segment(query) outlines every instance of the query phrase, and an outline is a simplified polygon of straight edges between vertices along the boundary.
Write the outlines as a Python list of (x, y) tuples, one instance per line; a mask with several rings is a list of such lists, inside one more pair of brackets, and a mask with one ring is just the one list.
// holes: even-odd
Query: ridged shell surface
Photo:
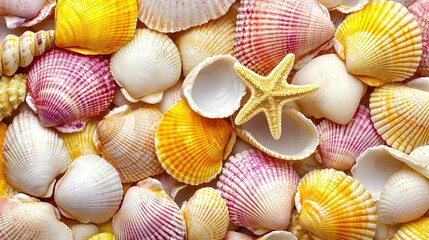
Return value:
[(122, 46), (132, 39), (135, 32), (137, 15), (138, 10), (136, 0), (113, 0), (109, 1), (101, 0), (59, 0), (55, 12), (56, 27), (55, 28), (55, 42), (56, 46), (80, 53), (96, 55), (99, 54), (109, 54), (116, 51)]
[(231, 223), (240, 226), (244, 226), (256, 234), (260, 235), (273, 230), (284, 230), (288, 227), (294, 202), (294, 198), (299, 180), (299, 177), (289, 162), (273, 158), (259, 151), (253, 150), (248, 150), (230, 157), (224, 167), (217, 183), (217, 187), (219, 190), (228, 207)]
[[(4, 173), (3, 167), (4, 157), (2, 152), (0, 150), (0, 196), (11, 196), (15, 195), (15, 192), (14, 191), (7, 181), (6, 177)], [(7, 128), (7, 125), (2, 122), (0, 124), (0, 149), (2, 149), (5, 136)]]
[(11, 115), (13, 111), (17, 109), (20, 103), (24, 102), (26, 95), (26, 74), (16, 74), (12, 77), (0, 76), (0, 120), (4, 119), (3, 118)]
[(161, 164), (165, 171), (178, 180), (188, 184), (197, 185), (212, 180), (221, 170), (224, 153), (232, 133), (232, 126), (224, 119), (213, 119), (205, 118), (192, 111), (188, 104), (183, 99), (170, 108), (164, 115), (157, 129), (155, 140), (156, 153)]
[(332, 169), (324, 169), (311, 171), (302, 178), (299, 184), (295, 202), (297, 209), (300, 214), (299, 219), (300, 226), (306, 230), (311, 232), (316, 239), (341, 239), (343, 240), (350, 239), (362, 240), (367, 239), (369, 240), (374, 238), (377, 222), (377, 216), (375, 203), (371, 195), (360, 182), (342, 172)]
[(413, 221), (409, 222), (402, 225), (401, 227), (396, 233), (394, 237), (394, 240), (424, 240), (429, 239), (429, 217), (423, 217)]
[(422, 55), (422, 37), (420, 29), (417, 22), (412, 14), (402, 5), (393, 1), (383, 1), (372, 2), (367, 5), (361, 10), (352, 14), (345, 19), (337, 29), (334, 40), (334, 44), (335, 50), (341, 59), (345, 61), (348, 72), (355, 75), (362, 81), (371, 86), (377, 86), (394, 81), (401, 81), (413, 75), (417, 69)]
[(105, 233), (100, 233), (93, 236), (87, 239), (88, 240), (114, 240), (116, 239), (114, 235), (112, 233), (108, 233), (104, 232)]
[(417, 73), (423, 76), (429, 76), (429, 1), (425, 0), (415, 0), (411, 5), (407, 7), (411, 14), (413, 14), (415, 18), (418, 23), (422, 33), (422, 57), (419, 65), (417, 69)]
[(77, 158), (81, 156), (90, 154), (99, 155), (99, 152), (95, 146), (93, 142), (93, 135), (96, 129), (99, 120), (93, 119), (86, 124), (84, 129), (80, 132), (68, 133), (63, 133), (59, 132), (59, 135), (63, 140), (70, 154), (72, 161)]
[(178, 206), (164, 191), (160, 182), (154, 179), (149, 178), (141, 181), (135, 186), (131, 187), (127, 192), (121, 207), (113, 218), (113, 232), (118, 240), (147, 239), (169, 239), (176, 240), (184, 239), (186, 231), (185, 223)]

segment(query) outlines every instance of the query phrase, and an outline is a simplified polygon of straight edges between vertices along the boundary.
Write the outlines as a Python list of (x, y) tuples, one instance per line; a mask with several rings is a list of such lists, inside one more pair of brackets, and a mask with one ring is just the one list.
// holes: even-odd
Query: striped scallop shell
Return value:
[(67, 167), (70, 162), (70, 157), (63, 141), (54, 130), (42, 127), (36, 116), (32, 113), (27, 111), (16, 116), (7, 130), (2, 149), (4, 157), (3, 169), (7, 179), (10, 184), (19, 191), (38, 197), (50, 197), (52, 193), (57, 176), (66, 171)]
[(223, 240), (254, 240), (257, 239), (253, 237), (239, 232), (231, 231), (227, 231), (227, 232)]
[(289, 162), (273, 158), (259, 151), (253, 150), (248, 150), (230, 157), (224, 167), (217, 183), (217, 187), (220, 191), (222, 197), (225, 201), (228, 207), (231, 223), (239, 226), (243, 226), (254, 232), (255, 234), (260, 235), (272, 230), (285, 230), (288, 226), (290, 222), (290, 218), (297, 186), (299, 181), (299, 177)]
[(27, 87), (28, 95), (26, 101), (32, 109), (38, 116), (43, 126), (48, 127), (55, 127), (62, 132), (68, 132), (81, 131), (84, 127), (87, 120), (88, 119), (106, 111), (113, 99), (115, 86), (114, 81), (110, 73), (108, 60), (98, 56), (86, 56), (59, 49), (53, 49), (45, 54), (36, 61), (30, 70), (27, 76)]
[(412, 76), (415, 72), (421, 59), (422, 51), (422, 41), (421, 32), (417, 22), (407, 8), (400, 4), (392, 1), (376, 1), (368, 4), (363, 9), (348, 16), (341, 24), (338, 28), (335, 35), (334, 44), (335, 49), (340, 58), (346, 63), (346, 67), (349, 73), (353, 74), (362, 81), (371, 86), (377, 86), (394, 81), (401, 81)]
[(429, 17), (428, 19), (429, 13), (429, 1), (425, 0), (417, 0), (415, 1), (410, 1), (413, 3), (407, 8), (410, 12), (415, 18), (418, 23), (422, 33), (422, 58), (416, 72), (422, 76), (429, 76)]
[(377, 131), (389, 146), (409, 154), (414, 148), (429, 144), (429, 116), (425, 113), (429, 111), (429, 92), (425, 91), (400, 83), (390, 83), (374, 89), (371, 95), (370, 100), (371, 118)]
[(429, 217), (422, 217), (418, 219), (404, 224), (403, 224), (399, 230), (396, 233), (393, 239), (396, 240), (425, 240), (429, 239)]
[(184, 202), (181, 211), (186, 224), (186, 239), (190, 240), (211, 239), (222, 239), (226, 234), (229, 223), (229, 215), (227, 206), (219, 191), (207, 186), (206, 188), (202, 188), (195, 192), (188, 202)]
[(126, 105), (111, 111), (103, 120), (98, 123), (95, 138), (96, 144), (102, 155), (109, 163), (113, 165), (118, 172), (123, 183), (130, 182), (135, 182), (148, 177), (162, 172), (163, 170), (157, 158), (155, 148), (155, 135), (156, 129), (163, 115), (153, 106), (148, 106), (133, 111)]
[(181, 60), (179, 51), (173, 41), (165, 34), (146, 28), (141, 29), (137, 29), (133, 39), (112, 55), (110, 64), (112, 76), (121, 88), (121, 90), (127, 100), (133, 102), (142, 101), (153, 104), (160, 102), (163, 96), (163, 91), (172, 86), (179, 80), (181, 73)]
[(17, 109), (19, 105), (25, 100), (26, 94), (26, 74), (16, 74), (12, 77), (0, 76), (0, 121), (5, 117), (12, 115), (12, 112)]
[(85, 54), (109, 54), (116, 51), (122, 46), (132, 39), (135, 32), (137, 13), (138, 12), (136, 0), (59, 0), (55, 12), (56, 27), (55, 28), (55, 42), (56, 46), (80, 53)]
[[(2, 152), (0, 150), (0, 196), (12, 196), (16, 194), (15, 190), (11, 187), (7, 181), (3, 168), (4, 157)], [(5, 125), (2, 121), (0, 124), (0, 149), (4, 148), (3, 147), (3, 144), (7, 128), (6, 123)]]
[(295, 199), (295, 204), (299, 213), (299, 223), (301, 227), (310, 232), (317, 239), (357, 239), (355, 240), (373, 239), (375, 233), (377, 222), (377, 216), (375, 203), (371, 195), (360, 182), (342, 172), (332, 169), (325, 169), (311, 171), (303, 177), (298, 187), (298, 192)]
[(149, 178), (139, 182), (128, 190), (125, 196), (121, 207), (114, 217), (112, 225), (114, 234), (118, 240), (127, 239), (184, 239), (186, 231), (185, 223), (178, 206), (164, 191), (160, 182), (154, 179)]
[(155, 140), (156, 153), (162, 166), (166, 172), (179, 181), (189, 184), (196, 185), (212, 180), (221, 171), (223, 158), (228, 149), (227, 148), (232, 132), (232, 126), (224, 119), (213, 119), (205, 118), (192, 111), (188, 104), (183, 99), (170, 108), (164, 115), (157, 129)]

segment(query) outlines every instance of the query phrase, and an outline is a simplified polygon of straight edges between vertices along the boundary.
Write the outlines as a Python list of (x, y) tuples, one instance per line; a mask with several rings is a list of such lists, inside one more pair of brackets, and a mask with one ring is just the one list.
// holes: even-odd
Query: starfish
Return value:
[(286, 82), (287, 78), (294, 64), (295, 55), (291, 53), (284, 57), (282, 61), (272, 70), (268, 76), (264, 77), (250, 70), (239, 63), (234, 63), (234, 70), (251, 91), (251, 97), (241, 109), (235, 119), (235, 124), (240, 125), (246, 122), (259, 113), (263, 111), (267, 119), (271, 133), (274, 139), (279, 140), (281, 135), (281, 122), (282, 108), (287, 102), (296, 100), (314, 92), (319, 89), (318, 85), (313, 84), (305, 85), (291, 85)]

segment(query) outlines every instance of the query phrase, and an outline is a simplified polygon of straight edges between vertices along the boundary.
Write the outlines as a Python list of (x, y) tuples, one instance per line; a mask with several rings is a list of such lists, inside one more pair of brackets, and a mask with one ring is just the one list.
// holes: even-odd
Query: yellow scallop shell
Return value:
[(17, 109), (19, 105), (25, 100), (26, 94), (26, 74), (15, 74), (13, 77), (0, 76), (0, 121), (5, 117), (12, 115), (13, 110)]
[(97, 126), (98, 120), (94, 119), (86, 123), (84, 130), (83, 131), (71, 133), (63, 133), (59, 132), (59, 135), (63, 140), (70, 154), (72, 161), (77, 158), (84, 155), (92, 154), (96, 155), (100, 155), (93, 142), (92, 138)]
[(399, 230), (395, 233), (394, 240), (425, 240), (429, 239), (429, 217), (422, 217), (418, 219), (404, 224), (403, 224)]
[(100, 233), (93, 236), (88, 239), (89, 240), (115, 240), (115, 236), (111, 233), (109, 233), (103, 232), (105, 233)]

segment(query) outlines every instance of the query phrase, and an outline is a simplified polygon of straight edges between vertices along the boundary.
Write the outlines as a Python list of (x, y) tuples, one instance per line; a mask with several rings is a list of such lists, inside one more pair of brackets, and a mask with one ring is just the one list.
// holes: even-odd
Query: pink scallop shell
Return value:
[(88, 56), (75, 53), (60, 49), (53, 49), (42, 56), (37, 60), (31, 68), (27, 76), (27, 87), (28, 95), (26, 100), (31, 109), (37, 114), (41, 122), (44, 127), (55, 127), (62, 132), (72, 132), (79, 131), (83, 129), (88, 119), (106, 111), (113, 99), (115, 87), (114, 81), (110, 73), (109, 61), (99, 56)]
[(422, 51), (423, 51), (420, 63), (416, 72), (422, 76), (429, 76), (429, 0), (417, 0), (408, 7), (409, 12), (413, 15), (418, 23), (422, 33)]

